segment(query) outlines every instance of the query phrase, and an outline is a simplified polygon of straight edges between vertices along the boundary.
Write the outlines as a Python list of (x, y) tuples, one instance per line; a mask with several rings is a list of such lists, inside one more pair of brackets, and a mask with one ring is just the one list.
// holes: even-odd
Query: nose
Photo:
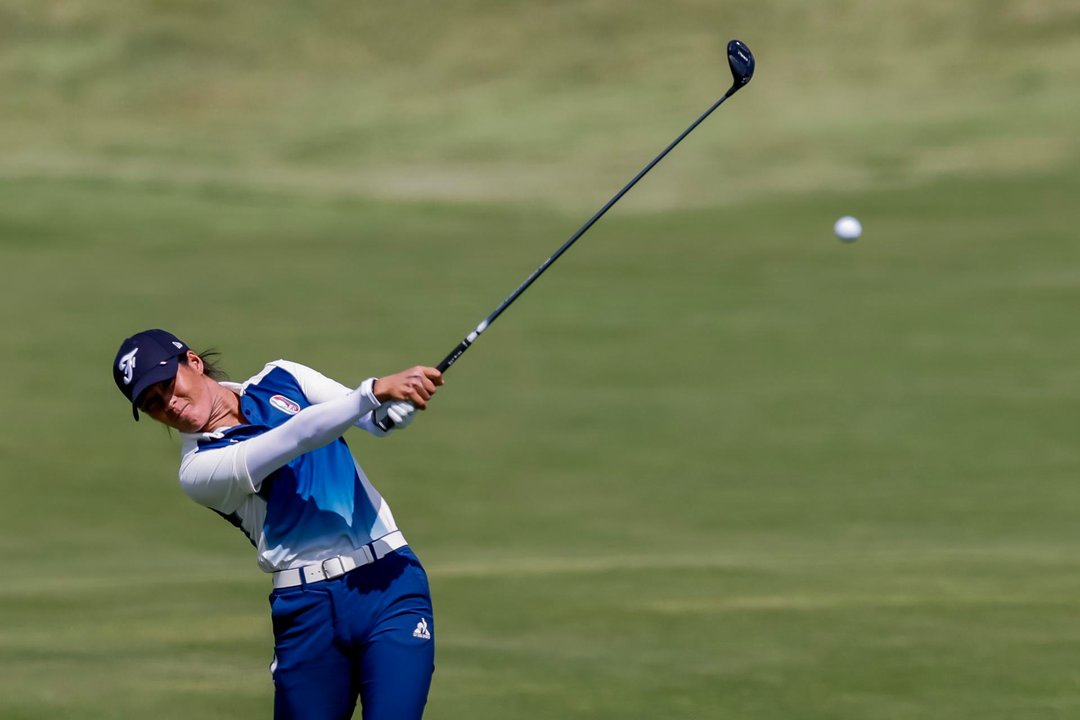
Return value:
[(178, 417), (179, 414), (178, 409), (178, 400), (175, 395), (170, 397), (166, 405), (166, 412), (168, 416), (173, 417)]

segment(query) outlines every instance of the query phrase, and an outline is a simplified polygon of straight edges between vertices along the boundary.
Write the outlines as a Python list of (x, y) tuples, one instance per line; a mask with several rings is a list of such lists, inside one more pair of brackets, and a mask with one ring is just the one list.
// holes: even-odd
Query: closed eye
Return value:
[(157, 383), (149, 387), (144, 393), (140, 403), (140, 409), (148, 414), (152, 414), (158, 410), (163, 406), (164, 402), (163, 398), (171, 394), (175, 378)]

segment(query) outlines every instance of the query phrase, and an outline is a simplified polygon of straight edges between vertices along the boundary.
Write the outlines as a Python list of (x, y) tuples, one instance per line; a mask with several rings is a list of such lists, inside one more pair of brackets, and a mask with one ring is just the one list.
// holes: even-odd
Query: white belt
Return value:
[(273, 588), (285, 588), (318, 582), (338, 577), (358, 567), (372, 563), (407, 544), (403, 534), (398, 530), (362, 547), (353, 553), (327, 558), (316, 564), (279, 571), (273, 574)]

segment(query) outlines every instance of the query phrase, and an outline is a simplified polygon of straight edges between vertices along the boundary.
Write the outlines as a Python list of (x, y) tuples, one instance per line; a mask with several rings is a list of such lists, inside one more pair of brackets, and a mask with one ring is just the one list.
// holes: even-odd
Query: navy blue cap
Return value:
[(131, 402), (134, 419), (139, 420), (138, 401), (143, 392), (153, 384), (172, 379), (176, 374), (179, 362), (179, 357), (188, 351), (188, 346), (169, 332), (159, 329), (153, 329), (140, 332), (124, 340), (117, 353), (113, 366), (114, 380), (117, 386)]

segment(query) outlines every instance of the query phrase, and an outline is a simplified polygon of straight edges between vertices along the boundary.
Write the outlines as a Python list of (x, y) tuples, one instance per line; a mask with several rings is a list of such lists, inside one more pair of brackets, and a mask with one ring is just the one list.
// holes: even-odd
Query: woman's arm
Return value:
[(370, 413), (379, 403), (371, 390), (375, 379), (368, 379), (356, 390), (338, 398), (307, 407), (281, 425), (257, 436), (212, 448), (200, 450), (194, 448), (185, 454), (180, 466), (180, 483), (186, 494), (198, 503), (226, 513), (234, 511), (246, 496), (258, 492), (264, 479), (273, 472), (300, 455), (328, 444), (339, 437), (362, 416)]
[(442, 374), (435, 368), (419, 366), (380, 378), (369, 378), (354, 391), (345, 390), (344, 396), (334, 386), (345, 387), (308, 368), (284, 361), (278, 361), (290, 373), (297, 367), (306, 371), (296, 378), (309, 402), (316, 403), (309, 391), (322, 401), (305, 408), (281, 425), (249, 439), (235, 439), (230, 442), (222, 435), (223, 445), (200, 450), (196, 445), (185, 452), (180, 469), (180, 483), (186, 494), (198, 503), (226, 513), (233, 512), (247, 496), (258, 492), (264, 479), (271, 473), (301, 454), (325, 445), (341, 436), (348, 428), (367, 416), (384, 401), (406, 401), (422, 410), (442, 381)]
[[(308, 402), (314, 405), (331, 401), (341, 397), (352, 391), (342, 384), (305, 365), (285, 360), (279, 360), (271, 363), (289, 372), (297, 381)], [(379, 437), (385, 437), (389, 432), (379, 428), (375, 421), (374, 411), (361, 415), (353, 425)]]

